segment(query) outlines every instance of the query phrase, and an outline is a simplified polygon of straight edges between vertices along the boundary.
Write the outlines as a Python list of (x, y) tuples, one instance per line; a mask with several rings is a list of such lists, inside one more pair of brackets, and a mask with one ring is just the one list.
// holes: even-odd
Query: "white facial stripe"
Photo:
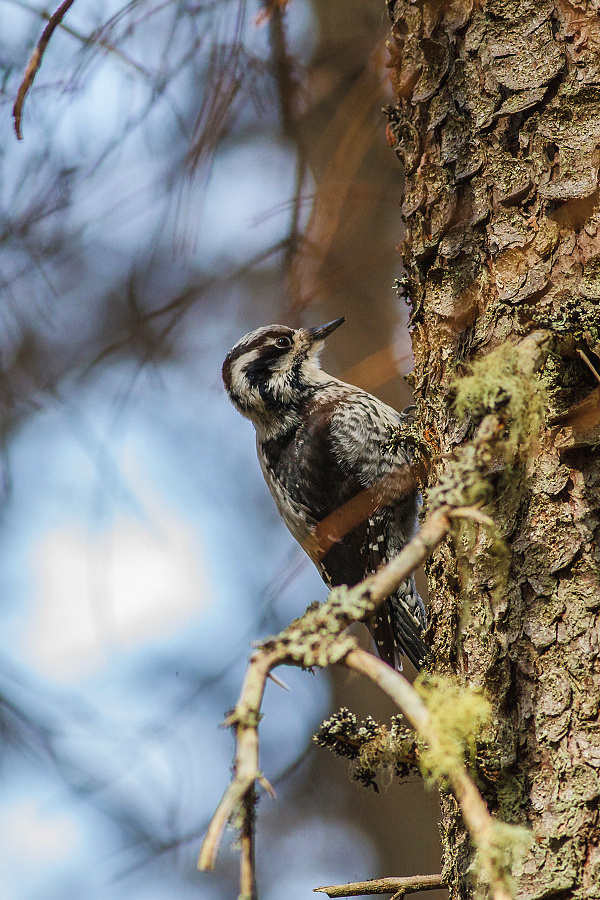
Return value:
[(231, 389), (233, 393), (239, 393), (243, 385), (246, 390), (246, 377), (244, 371), (245, 367), (260, 357), (261, 353), (260, 347), (255, 349), (235, 359), (231, 367)]
[(239, 340), (230, 352), (234, 353), (250, 345), (256, 340), (272, 328), (278, 326), (270, 326), (257, 329), (249, 333)]

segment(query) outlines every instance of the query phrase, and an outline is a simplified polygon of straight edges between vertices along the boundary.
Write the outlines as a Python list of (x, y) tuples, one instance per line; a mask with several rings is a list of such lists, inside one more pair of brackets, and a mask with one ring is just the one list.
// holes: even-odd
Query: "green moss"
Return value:
[[(516, 347), (509, 343), (505, 343), (494, 351), (478, 359), (470, 366), (468, 374), (454, 380), (451, 386), (455, 393), (454, 406), (459, 419), (468, 418), (470, 427), (477, 430), (474, 438), (456, 450), (452, 459), (442, 472), (437, 483), (429, 492), (429, 509), (441, 506), (461, 507), (490, 504), (507, 487), (514, 492), (519, 486), (518, 464), (534, 453), (543, 421), (546, 401), (545, 392), (540, 379), (531, 373), (535, 361), (526, 357), (522, 346)], [(532, 354), (536, 346), (522, 342)]]
[[(473, 686), (463, 686), (456, 681), (439, 677), (425, 679), (421, 677), (415, 685), (425, 701), (431, 718), (432, 729), (436, 735), (436, 748), (422, 747), (420, 754), (420, 766), (427, 780), (439, 783), (442, 789), (448, 784), (450, 774), (464, 765), (465, 754), (469, 757), (472, 765), (476, 765), (481, 752), (477, 739), (486, 726), (491, 724), (491, 707), (480, 688)], [(502, 878), (509, 889), (512, 869), (516, 862), (523, 857), (531, 844), (532, 834), (528, 829), (493, 819), (491, 826), (478, 835), (477, 852), (471, 868), (485, 883), (490, 876)], [(442, 841), (448, 840), (448, 835), (442, 832)]]

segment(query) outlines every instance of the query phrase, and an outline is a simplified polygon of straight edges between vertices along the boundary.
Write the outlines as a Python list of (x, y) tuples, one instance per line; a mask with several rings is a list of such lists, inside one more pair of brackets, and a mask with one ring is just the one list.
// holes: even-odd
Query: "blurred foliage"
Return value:
[[(57, 403), (77, 416), (77, 400), (86, 384), (107, 383), (118, 419), (133, 402), (140, 375), (158, 379), (168, 366), (192, 367), (223, 334), (223, 322), (233, 342), (244, 331), (270, 320), (315, 324), (344, 313), (350, 321), (337, 353), (336, 370), (352, 367), (351, 378), (401, 408), (411, 397), (395, 376), (410, 368), (410, 344), (390, 287), (398, 266), (400, 169), (386, 142), (382, 108), (389, 100), (385, 44), (387, 29), (383, 3), (292, 0), (255, 5), (243, 0), (133, 0), (127, 3), (77, 0), (53, 33), (24, 106), (21, 144), (10, 131), (10, 112), (29, 58), (49, 18), (48, 9), (27, 0), (1, 0), (0, 100), (4, 109), (4, 138), (0, 155), (0, 395), (4, 501), (12, 496), (11, 449), (24, 425)], [(195, 878), (192, 861), (205, 821), (185, 833), (160, 827), (145, 803), (108, 782), (101, 766), (93, 772), (68, 747), (65, 736), (79, 729), (113, 740), (104, 717), (79, 695), (64, 695), (7, 659), (0, 670), (0, 719), (5, 761), (14, 753), (30, 758), (118, 826), (121, 844), (143, 868), (154, 858), (192, 846), (181, 866), (186, 878)], [(237, 688), (228, 679), (254, 634), (238, 633), (218, 672), (179, 662), (182, 673), (172, 717), (191, 716), (200, 697), (210, 694), (224, 707)], [(301, 779), (289, 788), (325, 817), (330, 801), (306, 786), (334, 776), (300, 764), (304, 747), (296, 748)], [(263, 627), (279, 589), (295, 576), (288, 563), (256, 602), (256, 629)], [(246, 197), (255, 165), (261, 192), (272, 169), (273, 197), (265, 190), (261, 213), (248, 222)], [(335, 808), (356, 811), (355, 822), (379, 824), (382, 808), (363, 807), (352, 793)], [(145, 683), (169, 683), (172, 660), (154, 659)], [(215, 876), (218, 894), (234, 889), (234, 858)], [(383, 860), (393, 858), (398, 839), (391, 830), (378, 840)], [(269, 815), (265, 833), (279, 833), (282, 824)], [(416, 848), (414, 865), (426, 869), (422, 848)], [(219, 381), (216, 370), (208, 374), (203, 390)], [(343, 773), (335, 790), (348, 791)]]

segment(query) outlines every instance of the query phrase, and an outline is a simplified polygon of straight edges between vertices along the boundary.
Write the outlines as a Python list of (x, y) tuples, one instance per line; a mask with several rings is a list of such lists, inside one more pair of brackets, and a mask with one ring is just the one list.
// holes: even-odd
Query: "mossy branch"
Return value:
[[(481, 876), (489, 884), (492, 900), (511, 900), (507, 860), (520, 849), (527, 838), (527, 832), (493, 819), (477, 788), (462, 763), (462, 748), (456, 737), (456, 723), (450, 729), (439, 714), (439, 703), (431, 711), (426, 702), (402, 675), (374, 656), (362, 650), (354, 650), (345, 658), (345, 664), (367, 676), (396, 703), (427, 747), (427, 756), (436, 780), (446, 780), (460, 807), (462, 815), (478, 853), (477, 862)], [(475, 712), (481, 723), (482, 706)], [(443, 702), (443, 689), (440, 693), (440, 701)], [(457, 710), (457, 722), (462, 714)], [(467, 708), (473, 708), (469, 699)]]
[(466, 507), (490, 504), (494, 498), (495, 487), (491, 476), (512, 470), (518, 461), (530, 457), (537, 443), (544, 416), (544, 392), (541, 380), (535, 377), (543, 365), (554, 339), (548, 332), (536, 331), (516, 344), (506, 343), (488, 355), (477, 360), (470, 366), (470, 374), (454, 382), (456, 412), (461, 417), (470, 416), (478, 425), (474, 438), (457, 448), (450, 458), (436, 485), (430, 490), (428, 499), (430, 510), (443, 506)]
[(305, 668), (322, 667), (339, 662), (358, 645), (355, 638), (344, 633), (350, 623), (368, 616), (424, 561), (435, 546), (445, 537), (451, 526), (451, 520), (446, 511), (438, 510), (427, 519), (418, 535), (387, 565), (352, 589), (341, 587), (333, 589), (324, 605), (310, 607), (303, 616), (295, 620), (277, 636), (266, 639), (252, 656), (238, 702), (224, 724), (233, 728), (236, 736), (236, 749), (233, 780), (227, 789), (213, 817), (201, 849), (198, 865), (201, 870), (213, 870), (223, 831), (228, 821), (238, 810), (248, 791), (254, 790), (255, 781), (260, 779), (258, 725), (266, 680), (271, 670), (282, 664), (301, 666)]

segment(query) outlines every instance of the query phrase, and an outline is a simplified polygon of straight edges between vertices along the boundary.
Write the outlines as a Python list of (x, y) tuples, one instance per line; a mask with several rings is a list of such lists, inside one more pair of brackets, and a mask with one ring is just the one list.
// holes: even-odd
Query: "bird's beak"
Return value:
[(325, 339), (345, 322), (345, 317), (341, 317), (321, 326), (309, 329), (307, 329), (308, 334), (312, 343), (316, 343)]

